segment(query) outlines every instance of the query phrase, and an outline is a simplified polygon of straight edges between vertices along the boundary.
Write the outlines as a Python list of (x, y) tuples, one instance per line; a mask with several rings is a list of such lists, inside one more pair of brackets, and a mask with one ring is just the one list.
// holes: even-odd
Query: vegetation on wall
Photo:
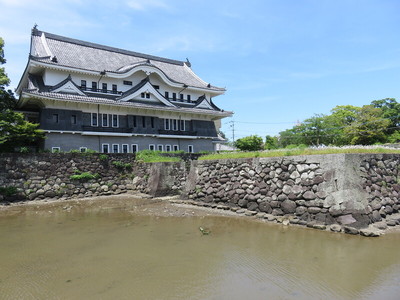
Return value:
[(149, 163), (152, 162), (175, 162), (180, 161), (182, 160), (178, 157), (172, 157), (162, 156), (160, 151), (144, 150), (143, 150), (136, 153), (136, 161), (141, 162)]

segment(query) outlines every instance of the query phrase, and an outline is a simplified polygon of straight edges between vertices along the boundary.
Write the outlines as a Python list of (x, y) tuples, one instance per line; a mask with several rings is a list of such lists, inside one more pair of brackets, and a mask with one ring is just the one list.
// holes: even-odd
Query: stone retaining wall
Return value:
[(291, 216), (299, 220), (303, 225), (312, 223), (328, 225), (335, 224), (360, 228), (381, 220), (384, 216), (398, 211), (400, 203), (398, 196), (400, 190), (399, 179), (399, 155), (383, 155), (336, 154), (332, 155), (321, 155), (275, 158), (261, 158), (192, 162), (190, 178), (186, 191), (186, 196), (191, 200), (233, 207), (237, 207), (256, 212), (263, 212), (277, 216)]
[[(10, 195), (0, 195), (0, 201), (7, 202), (52, 198), (59, 198), (82, 197), (117, 194), (134, 190), (156, 196), (170, 194), (179, 194), (186, 179), (186, 173), (185, 162), (147, 164), (135, 162), (135, 156), (131, 154), (66, 153), (60, 154), (44, 153), (42, 154), (0, 154), (0, 188), (13, 187), (17, 189), (17, 193)], [(70, 177), (85, 172), (98, 177), (88, 180), (75, 180)]]
[[(337, 224), (354, 228), (362, 228), (400, 210), (400, 205), (400, 155), (388, 154), (340, 154), (271, 158), (262, 158), (242, 159), (145, 164), (135, 162), (134, 155), (124, 154), (47, 154), (0, 154), (0, 187), (15, 187), (18, 192), (11, 196), (0, 195), (0, 201), (14, 201), (50, 198), (66, 198), (116, 194), (133, 190), (157, 196), (181, 194), (183, 199), (189, 199), (194, 203), (217, 205), (238, 210), (280, 217), (290, 217), (291, 222), (305, 225), (316, 224), (330, 225)], [(98, 177), (86, 181), (70, 179), (77, 172), (97, 173)]]

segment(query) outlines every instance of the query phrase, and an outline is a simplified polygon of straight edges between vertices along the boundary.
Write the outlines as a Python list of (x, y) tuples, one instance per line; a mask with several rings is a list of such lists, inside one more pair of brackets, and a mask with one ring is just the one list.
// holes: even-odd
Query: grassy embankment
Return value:
[(328, 148), (312, 149), (314, 148), (296, 149), (286, 149), (272, 150), (249, 152), (226, 152), (216, 153), (205, 155), (200, 157), (199, 160), (205, 160), (228, 159), (244, 158), (265, 157), (279, 157), (288, 156), (311, 155), (331, 154), (350, 153), (361, 153), (359, 154), (367, 153), (374, 154), (383, 153), (400, 154), (400, 149), (387, 148), (383, 147), (354, 147), (332, 148), (326, 147)]
[[(172, 157), (162, 156), (160, 151), (143, 150), (136, 153), (136, 160), (139, 162), (149, 163), (160, 162), (177, 162), (182, 160), (178, 157)], [(166, 152), (169, 153), (179, 153), (177, 152)]]

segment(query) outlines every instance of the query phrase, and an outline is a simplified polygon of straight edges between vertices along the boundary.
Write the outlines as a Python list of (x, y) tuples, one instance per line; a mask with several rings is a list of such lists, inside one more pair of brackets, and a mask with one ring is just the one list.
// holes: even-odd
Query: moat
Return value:
[[(330, 233), (304, 228), (259, 222), (251, 219), (219, 214), (198, 208), (174, 205), (166, 202), (148, 199), (124, 201), (121, 197), (109, 197), (94, 201), (73, 201), (11, 207), (0, 211), (0, 263), (2, 271), (0, 277), (1, 298), (10, 299), (228, 299), (399, 299), (400, 257), (396, 254), (400, 241), (400, 233), (391, 233), (375, 238)], [(199, 227), (205, 228), (210, 231), (210, 235), (203, 235)]]

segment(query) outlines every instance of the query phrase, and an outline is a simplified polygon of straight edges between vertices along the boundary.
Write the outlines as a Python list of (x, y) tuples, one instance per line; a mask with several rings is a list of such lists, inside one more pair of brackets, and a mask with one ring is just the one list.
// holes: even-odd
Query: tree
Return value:
[[(5, 69), (4, 67), (0, 67), (0, 111), (10, 108), (10, 109), (14, 109), (15, 107), (16, 102), (13, 94), (11, 90), (6, 90), (5, 87), (9, 85), (10, 81), (6, 73), (5, 74)], [(0, 65), (4, 64), (6, 63), (6, 59), (4, 57), (4, 41), (0, 36)]]
[(20, 147), (35, 146), (39, 139), (43, 139), (44, 135), (43, 131), (37, 129), (38, 124), (34, 124), (26, 121), (22, 113), (18, 113), (14, 111), (8, 109), (0, 112), (0, 152), (13, 152), (15, 148)]
[(348, 126), (344, 131), (350, 138), (350, 143), (354, 145), (360, 144), (363, 145), (370, 145), (376, 143), (385, 142), (387, 138), (385, 132), (390, 124), (390, 120), (388, 119), (382, 118), (383, 113), (382, 109), (374, 107), (373, 105), (364, 105), (358, 113), (357, 115), (357, 119)]
[(278, 139), (277, 137), (273, 137), (269, 135), (267, 135), (265, 139), (265, 141), (264, 148), (268, 150), (275, 149), (279, 148), (278, 147)]
[(337, 106), (331, 110), (331, 115), (327, 115), (327, 121), (328, 133), (330, 137), (330, 141), (328, 144), (339, 146), (347, 145), (351, 143), (351, 139), (345, 132), (345, 128), (351, 125), (355, 121), (357, 120), (359, 112), (361, 109), (361, 107), (350, 105), (340, 105), (342, 106)]
[[(12, 111), (16, 106), (16, 100), (11, 90), (6, 90), (6, 88), (10, 82), (9, 78), (7, 76), (3, 67), (1, 67), (0, 70), (0, 152), (13, 152), (17, 147), (28, 146), (32, 146), (38, 143), (42, 139), (44, 138), (44, 134), (41, 130), (37, 130), (38, 124), (33, 124), (25, 120), (23, 114)], [(6, 61), (4, 58), (4, 42), (2, 38), (0, 38), (0, 64), (4, 64)]]
[(251, 135), (253, 136), (249, 136), (236, 140), (235, 143), (235, 147), (236, 147), (242, 151), (253, 151), (262, 150), (263, 143), (263, 139), (260, 136), (256, 135)]
[(372, 101), (371, 104), (376, 108), (380, 108), (382, 111), (382, 117), (390, 120), (390, 124), (388, 130), (386, 131), (390, 134), (394, 134), (393, 133), (399, 130), (400, 124), (400, 103), (396, 103), (398, 102), (393, 98), (384, 98), (386, 99), (376, 100)]

